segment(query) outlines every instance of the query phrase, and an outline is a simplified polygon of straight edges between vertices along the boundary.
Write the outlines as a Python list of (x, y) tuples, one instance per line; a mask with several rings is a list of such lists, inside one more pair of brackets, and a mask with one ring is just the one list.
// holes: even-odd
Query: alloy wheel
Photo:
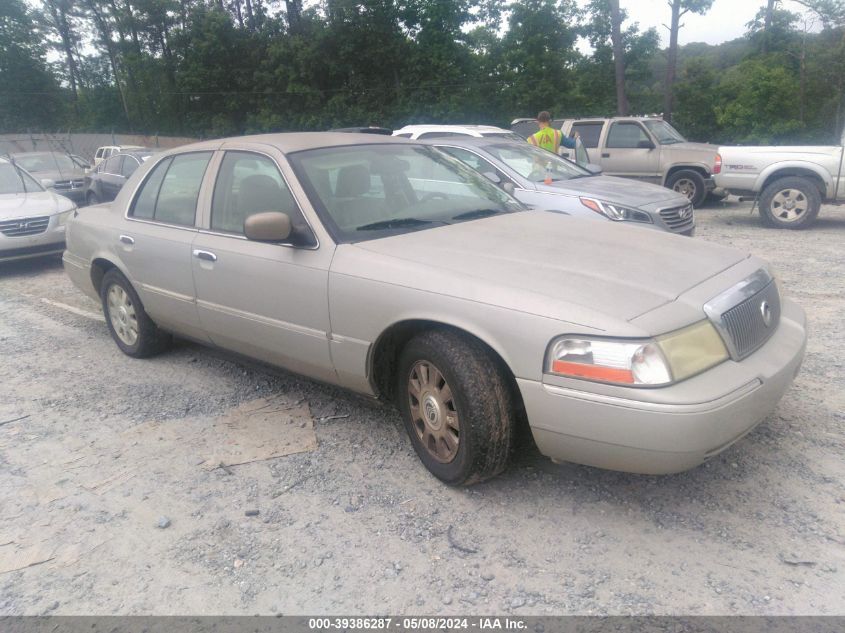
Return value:
[(108, 315), (113, 329), (122, 342), (128, 346), (133, 346), (138, 338), (138, 325), (136, 311), (131, 299), (124, 289), (117, 284), (113, 284), (108, 291), (107, 297)]
[(802, 217), (809, 207), (809, 201), (802, 191), (795, 189), (784, 189), (775, 194), (771, 203), (771, 212), (774, 217), (783, 222), (794, 222)]

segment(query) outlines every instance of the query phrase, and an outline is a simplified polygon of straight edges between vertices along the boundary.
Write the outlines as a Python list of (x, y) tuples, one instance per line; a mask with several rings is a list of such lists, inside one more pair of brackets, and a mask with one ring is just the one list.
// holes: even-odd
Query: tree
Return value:
[(0, 4), (0, 49), (3, 53), (0, 57), (0, 131), (18, 132), (31, 128), (38, 130), (55, 129), (62, 121), (62, 93), (57, 81), (46, 63), (43, 37), (32, 12), (22, 0), (3, 0)]
[(671, 9), (670, 38), (669, 46), (667, 52), (667, 64), (664, 91), (664, 108), (663, 115), (664, 119), (671, 122), (674, 99), (674, 88), (677, 60), (679, 30), (683, 26), (680, 22), (681, 18), (688, 13), (704, 14), (709, 10), (714, 0), (667, 0)]
[(615, 68), (615, 81), (617, 100), (617, 113), (621, 116), (626, 116), (628, 113), (628, 104), (625, 87), (625, 68), (624, 51), (621, 33), (621, 27), (622, 17), (619, 6), (619, 0), (609, 0), (611, 17), (611, 34)]

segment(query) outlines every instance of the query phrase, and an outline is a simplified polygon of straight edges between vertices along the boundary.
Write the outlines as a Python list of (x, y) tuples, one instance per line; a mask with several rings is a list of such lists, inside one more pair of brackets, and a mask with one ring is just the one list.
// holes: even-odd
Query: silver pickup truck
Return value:
[(578, 133), (589, 155), (589, 161), (600, 166), (606, 175), (626, 177), (662, 185), (686, 196), (696, 207), (701, 205), (707, 196), (714, 188), (711, 172), (717, 151), (717, 145), (689, 142), (668, 123), (657, 117), (620, 117), (605, 118), (566, 119), (561, 128), (564, 134), (571, 136)]
[(713, 171), (717, 185), (737, 195), (750, 195), (758, 198), (761, 218), (766, 225), (776, 228), (805, 229), (815, 222), (822, 203), (845, 204), (845, 130), (838, 146), (732, 146), (720, 147)]

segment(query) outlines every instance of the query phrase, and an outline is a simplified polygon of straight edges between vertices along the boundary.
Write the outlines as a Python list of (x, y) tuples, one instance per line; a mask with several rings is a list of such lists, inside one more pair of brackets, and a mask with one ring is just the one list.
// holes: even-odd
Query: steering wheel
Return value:
[(432, 199), (439, 198), (448, 200), (450, 197), (446, 194), (441, 192), (426, 192), (419, 200), (420, 203), (425, 202)]

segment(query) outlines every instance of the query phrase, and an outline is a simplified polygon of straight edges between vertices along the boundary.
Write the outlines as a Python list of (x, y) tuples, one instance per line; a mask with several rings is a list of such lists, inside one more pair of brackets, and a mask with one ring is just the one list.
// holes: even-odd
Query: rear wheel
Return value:
[(688, 198), (692, 203), (694, 207), (699, 207), (703, 202), (707, 196), (706, 185), (704, 178), (700, 173), (692, 170), (680, 170), (673, 173), (667, 178), (666, 187), (672, 189), (678, 193)]
[(113, 268), (104, 275), (101, 286), (101, 297), (103, 309), (109, 331), (118, 347), (127, 355), (137, 358), (143, 358), (155, 355), (167, 349), (172, 341), (172, 337), (158, 328), (146, 313), (136, 292), (124, 275), (118, 270)]
[(513, 441), (516, 418), (511, 390), (503, 368), (491, 352), (478, 341), (447, 330), (433, 330), (418, 335), (407, 344), (400, 355), (397, 379), (397, 403), (403, 415), (407, 432), (421, 461), (436, 477), (451, 485), (465, 485), (475, 483), (499, 474), (506, 466)]
[(810, 179), (796, 176), (779, 178), (764, 188), (759, 201), (761, 217), (765, 225), (775, 228), (781, 228), (797, 230), (807, 228), (815, 222), (821, 206), (821, 195), (819, 189)]

